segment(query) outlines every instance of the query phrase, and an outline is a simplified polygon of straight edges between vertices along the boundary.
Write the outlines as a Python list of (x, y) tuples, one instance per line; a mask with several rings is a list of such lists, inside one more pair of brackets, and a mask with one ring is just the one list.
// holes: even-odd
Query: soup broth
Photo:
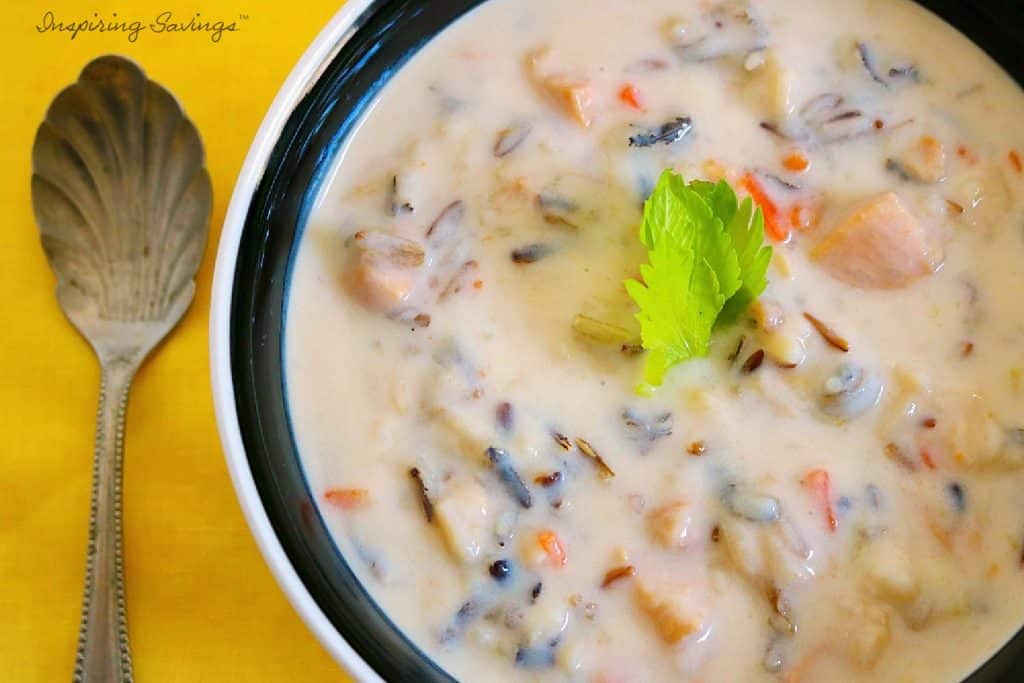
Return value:
[[(308, 479), (339, 547), (376, 601), (414, 642), (459, 680), (630, 682), (669, 681), (959, 681), (988, 657), (1024, 623), (1024, 304), (1024, 127), (1024, 97), (1016, 84), (966, 38), (918, 6), (906, 1), (490, 0), (449, 27), (396, 74), (343, 148), (298, 246), (290, 288), (285, 355), (290, 413)], [(662, 385), (639, 392), (647, 353), (625, 280), (639, 277), (648, 252), (638, 236), (646, 200), (664, 168), (691, 180), (723, 180), (761, 207), (772, 254), (766, 290), (734, 323), (715, 325), (708, 353), (671, 368)]]

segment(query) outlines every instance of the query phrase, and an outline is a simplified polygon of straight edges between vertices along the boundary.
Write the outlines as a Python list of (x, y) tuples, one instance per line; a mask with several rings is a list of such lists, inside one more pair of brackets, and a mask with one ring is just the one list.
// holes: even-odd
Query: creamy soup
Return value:
[[(562, 680), (610, 683), (661, 681), (955, 681), (968, 675), (1024, 623), (1024, 305), (1024, 95), (975, 45), (923, 9), (905, 1), (491, 0), (455, 23), (399, 70), (341, 152), (298, 247), (290, 288), (286, 351), (290, 412), (308, 479), (340, 548), (379, 604), (417, 645), (460, 680)], [(772, 252), (765, 291), (733, 323), (715, 325), (708, 352), (672, 367), (659, 387), (641, 387), (649, 351), (624, 281), (639, 276), (649, 254), (638, 236), (646, 199), (665, 168), (689, 180), (723, 180), (761, 207)]]

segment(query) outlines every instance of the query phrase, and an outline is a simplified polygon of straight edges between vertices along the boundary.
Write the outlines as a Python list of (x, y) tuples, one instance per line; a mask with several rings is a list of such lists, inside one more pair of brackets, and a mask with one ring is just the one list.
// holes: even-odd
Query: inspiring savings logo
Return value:
[(95, 11), (90, 16), (70, 19), (57, 17), (53, 11), (46, 11), (35, 28), (38, 33), (45, 34), (50, 33), (67, 36), (71, 41), (83, 34), (96, 33), (120, 33), (125, 35), (128, 42), (135, 43), (143, 34), (162, 35), (183, 35), (187, 34), (204, 36), (213, 43), (219, 43), (226, 34), (238, 32), (241, 24), (248, 20), (248, 14), (240, 14), (231, 20), (220, 18), (208, 18), (197, 12), (191, 15), (178, 15), (168, 10), (147, 19), (122, 17), (115, 12), (106, 17)]

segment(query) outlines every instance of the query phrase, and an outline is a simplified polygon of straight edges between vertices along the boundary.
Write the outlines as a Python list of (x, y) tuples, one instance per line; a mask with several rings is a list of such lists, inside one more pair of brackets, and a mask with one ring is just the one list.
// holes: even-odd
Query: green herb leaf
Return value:
[(698, 193), (710, 207), (715, 216), (727, 226), (733, 218), (737, 211), (737, 197), (730, 185), (722, 179), (717, 184), (706, 181), (694, 180), (689, 183), (689, 187)]
[(630, 279), (625, 282), (626, 290), (640, 308), (636, 316), (640, 323), (642, 344), (647, 351), (642, 392), (648, 392), (661, 383), (668, 369), (685, 360), (707, 354), (712, 330), (725, 308), (734, 316), (742, 312), (763, 290), (766, 283), (764, 277), (772, 249), (761, 246), (764, 236), (763, 217), (748, 199), (739, 205), (735, 193), (727, 183), (692, 182), (688, 186), (678, 174), (666, 169), (646, 203), (639, 238), (648, 249), (648, 263), (640, 267), (642, 282)]
[(748, 196), (739, 206), (726, 228), (737, 255), (740, 271), (741, 286), (726, 303), (719, 317), (720, 324), (734, 321), (754, 302), (767, 286), (767, 269), (772, 257), (772, 248), (764, 244), (764, 216), (759, 206), (755, 211), (753, 201)]
[(640, 307), (637, 318), (641, 326), (641, 337), (644, 348), (648, 350), (645, 366), (645, 382), (651, 386), (660, 385), (668, 368), (693, 356), (706, 355), (712, 327), (724, 301), (716, 274), (705, 262), (698, 262), (692, 250), (681, 248), (667, 240), (660, 240), (649, 253), (650, 263), (640, 267), (643, 283), (630, 279), (625, 284), (627, 291)]

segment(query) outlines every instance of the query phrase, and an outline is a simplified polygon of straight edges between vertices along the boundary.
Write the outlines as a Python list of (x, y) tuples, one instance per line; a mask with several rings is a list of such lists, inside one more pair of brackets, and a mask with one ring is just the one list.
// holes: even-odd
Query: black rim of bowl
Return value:
[[(406, 60), (453, 21), (484, 0), (377, 0), (358, 16), (347, 31), (335, 56), (292, 112), (271, 153), (249, 207), (241, 237), (233, 283), (230, 319), (230, 353), (232, 378), (240, 432), (255, 485), (274, 532), (296, 573), (331, 624), (365, 661), (385, 679), (395, 681), (450, 681), (454, 680), (406, 638), (366, 592), (334, 544), (306, 482), (291, 429), (285, 397), (283, 358), (283, 329), (290, 264), (308, 212), (339, 145), (379, 91)], [(1020, 83), (1024, 83), (1024, 8), (1018, 0), (991, 0), (985, 4), (966, 0), (921, 0), (924, 5), (962, 31), (1001, 64)], [(971, 683), (1024, 680), (1024, 628), (967, 680)]]

